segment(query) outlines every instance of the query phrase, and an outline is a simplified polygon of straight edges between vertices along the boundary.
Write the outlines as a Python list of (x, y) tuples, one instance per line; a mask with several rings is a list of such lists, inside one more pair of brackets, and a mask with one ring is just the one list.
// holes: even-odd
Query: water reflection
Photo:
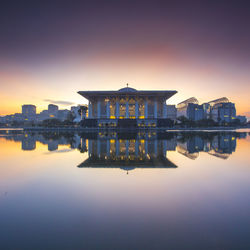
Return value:
[[(250, 223), (250, 198), (249, 194), (250, 184), (249, 153), (250, 137), (245, 133), (232, 132), (186, 133), (175, 132), (169, 133), (156, 132), (126, 134), (117, 132), (111, 133), (51, 133), (14, 131), (5, 132), (0, 131), (1, 158), (0, 177), (0, 193), (1, 249), (204, 249), (204, 245), (211, 249), (250, 249), (249, 233)], [(133, 169), (133, 173), (125, 174)]]
[(48, 146), (48, 151), (55, 151), (59, 153), (58, 146), (62, 145), (66, 145), (73, 149), (77, 149), (80, 153), (88, 152), (88, 159), (77, 166), (80, 167), (119, 167), (128, 170), (137, 167), (141, 167), (145, 168), (152, 167), (156, 168), (163, 167), (169, 167), (176, 168), (177, 166), (167, 158), (167, 151), (175, 151), (189, 158), (194, 160), (198, 158), (200, 152), (206, 152), (210, 155), (218, 157), (222, 159), (226, 159), (235, 151), (237, 143), (236, 142), (238, 138), (246, 138), (247, 132), (190, 132), (186, 133), (174, 132), (142, 132), (136, 133), (102, 132), (74, 133), (66, 132), (62, 133), (56, 132), (38, 132), (32, 133), (20, 131), (1, 131), (1, 136), (7, 140), (20, 141), (22, 150), (27, 151), (36, 149), (36, 143), (39, 142)]

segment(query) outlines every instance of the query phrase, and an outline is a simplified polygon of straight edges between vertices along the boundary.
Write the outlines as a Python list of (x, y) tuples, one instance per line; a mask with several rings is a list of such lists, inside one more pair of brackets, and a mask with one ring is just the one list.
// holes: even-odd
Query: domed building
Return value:
[(79, 91), (78, 93), (89, 101), (88, 108), (88, 116), (83, 123), (84, 126), (89, 127), (156, 127), (158, 123), (159, 119), (166, 119), (167, 115), (166, 101), (178, 91), (163, 91), (137, 90), (128, 86), (115, 91)]

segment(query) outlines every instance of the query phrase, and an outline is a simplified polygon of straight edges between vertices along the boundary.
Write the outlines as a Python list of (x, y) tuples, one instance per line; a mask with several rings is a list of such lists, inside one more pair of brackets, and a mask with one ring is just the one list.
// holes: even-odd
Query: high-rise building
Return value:
[(236, 118), (236, 113), (235, 104), (230, 102), (226, 103), (222, 103), (218, 105), (218, 122), (224, 122), (229, 123), (235, 120)]
[(211, 109), (211, 107), (209, 103), (203, 103), (202, 106), (203, 104), (204, 116), (205, 119), (210, 119), (211, 117), (211, 113), (210, 115)]
[(192, 103), (193, 104), (199, 104), (198, 100), (194, 97), (192, 97), (178, 104), (177, 105), (177, 117), (182, 117), (180, 116), (188, 117), (187, 112), (187, 110), (188, 104)]
[(50, 118), (54, 118), (55, 117), (56, 119), (58, 112), (58, 106), (53, 104), (49, 104), (48, 107), (48, 114)]
[(229, 103), (229, 102), (228, 98), (224, 97), (214, 100), (211, 101), (206, 104), (209, 104), (210, 106), (210, 118), (214, 120), (216, 122), (218, 122), (218, 109), (222, 104), (223, 103)]
[(34, 105), (22, 105), (22, 114), (28, 116), (32, 115), (36, 115), (36, 106)]
[(22, 115), (23, 115), (25, 119), (31, 120), (35, 120), (36, 116), (36, 106), (34, 105), (22, 105)]
[(205, 113), (203, 107), (203, 105), (193, 104), (195, 103), (189, 103), (187, 107), (187, 115), (188, 119), (195, 121), (201, 120), (205, 118)]

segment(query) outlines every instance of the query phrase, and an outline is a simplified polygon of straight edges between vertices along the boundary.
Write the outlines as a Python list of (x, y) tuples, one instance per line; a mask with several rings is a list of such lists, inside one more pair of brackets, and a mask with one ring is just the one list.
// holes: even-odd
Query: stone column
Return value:
[(148, 117), (148, 103), (146, 99), (144, 102), (144, 116), (146, 120)]
[(163, 154), (166, 159), (167, 153), (167, 141), (165, 140), (163, 140)]
[(100, 151), (101, 149), (100, 140), (98, 137), (97, 142), (97, 154), (99, 158), (100, 156)]
[(127, 100), (126, 104), (126, 108), (125, 117), (128, 118), (129, 118), (129, 104)]
[(148, 141), (146, 139), (144, 143), (145, 151), (145, 156), (147, 156), (148, 152)]
[(135, 156), (137, 157), (139, 153), (139, 142), (140, 141), (136, 140), (135, 145)]
[(116, 119), (120, 118), (119, 117), (119, 115), (120, 111), (119, 113), (120, 109), (120, 104), (118, 100), (116, 103), (115, 115), (116, 113)]
[(92, 144), (92, 140), (88, 140), (88, 152), (89, 158), (92, 154), (92, 147), (93, 149)]
[(100, 118), (101, 116), (101, 103), (99, 99), (97, 102), (97, 118)]
[(167, 106), (164, 100), (163, 105), (163, 111), (162, 115), (163, 113), (163, 118), (167, 118)]
[(158, 150), (158, 141), (156, 140), (154, 140), (154, 152), (156, 158), (157, 156), (158, 152), (157, 148)]
[(137, 100), (135, 103), (135, 116), (137, 120), (139, 116), (139, 105)]
[(157, 100), (155, 100), (154, 103), (154, 117), (156, 120), (157, 116)]
[(119, 141), (117, 138), (115, 142), (116, 148), (116, 156), (118, 157), (120, 153), (120, 148)]
[(125, 144), (126, 148), (126, 157), (130, 156), (129, 155), (129, 140), (126, 140)]
[(110, 140), (106, 140), (108, 141), (105, 143), (107, 143), (106, 148), (107, 146), (107, 152), (106, 150), (107, 156), (110, 156)]
[(88, 118), (93, 118), (92, 115), (92, 104), (89, 100), (88, 109)]
[(106, 104), (106, 115), (109, 120), (110, 117), (110, 101), (107, 101)]

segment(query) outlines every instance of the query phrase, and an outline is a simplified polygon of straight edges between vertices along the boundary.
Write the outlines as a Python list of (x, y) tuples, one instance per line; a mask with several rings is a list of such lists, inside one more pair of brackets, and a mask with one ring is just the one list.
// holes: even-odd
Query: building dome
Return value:
[(121, 92), (137, 92), (137, 90), (133, 88), (127, 87), (123, 88), (122, 88), (117, 91)]

